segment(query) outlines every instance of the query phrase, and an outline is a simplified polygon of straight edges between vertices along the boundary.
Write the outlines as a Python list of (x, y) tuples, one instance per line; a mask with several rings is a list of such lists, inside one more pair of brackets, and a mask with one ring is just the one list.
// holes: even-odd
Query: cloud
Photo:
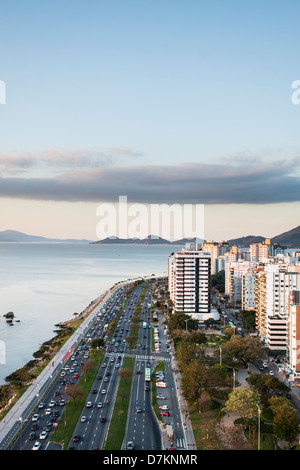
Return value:
[(0, 153), (0, 172), (2, 176), (24, 173), (28, 173), (41, 168), (47, 168), (58, 172), (63, 169), (76, 168), (96, 168), (115, 165), (120, 163), (127, 159), (137, 158), (142, 156), (141, 152), (136, 152), (129, 148), (114, 147), (109, 149), (99, 150), (88, 149), (83, 151), (82, 149), (69, 151), (49, 150), (35, 154), (31, 153), (16, 154), (10, 155)]
[(39, 200), (74, 201), (117, 202), (120, 195), (127, 196), (129, 202), (152, 203), (236, 204), (238, 203), (261, 204), (300, 201), (300, 177), (297, 173), (300, 165), (300, 161), (296, 158), (291, 161), (282, 160), (270, 163), (265, 163), (257, 161), (240, 164), (211, 164), (189, 163), (174, 165), (147, 165), (115, 166), (103, 165), (93, 166), (93, 161), (90, 156), (85, 167), (81, 168), (82, 154), (77, 165), (74, 160), (63, 159), (70, 164), (66, 171), (55, 177), (13, 177), (0, 178), (0, 197), (24, 198)]

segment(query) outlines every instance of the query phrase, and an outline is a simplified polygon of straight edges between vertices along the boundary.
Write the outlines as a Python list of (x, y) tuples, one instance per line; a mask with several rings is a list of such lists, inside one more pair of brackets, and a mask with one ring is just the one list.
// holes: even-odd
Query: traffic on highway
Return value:
[[(184, 432), (177, 397), (165, 327), (162, 322), (153, 324), (151, 318), (152, 284), (134, 287), (129, 293), (124, 286), (117, 289), (104, 306), (96, 312), (89, 327), (69, 351), (59, 371), (51, 380), (51, 384), (39, 396), (33, 412), (27, 415), (21, 410), (17, 432), (7, 448), (16, 450), (44, 450), (53, 449), (56, 441), (56, 431), (60, 423), (66, 423), (69, 418), (67, 405), (71, 398), (68, 391), (71, 386), (77, 384), (84, 375), (90, 357), (91, 343), (94, 338), (102, 338), (104, 343), (102, 360), (70, 440), (65, 448), (83, 450), (100, 450), (104, 448), (112, 417), (122, 368), (125, 356), (132, 356), (135, 360), (130, 399), (122, 449), (127, 450), (160, 450), (166, 447), (162, 436), (166, 426), (173, 431), (168, 440), (168, 447), (175, 448), (175, 441), (180, 444), (177, 448), (185, 449)], [(127, 339), (130, 333), (132, 318), (137, 305), (141, 305), (141, 312), (136, 347), (130, 349)], [(160, 421), (155, 415), (152, 404), (152, 379), (155, 375), (156, 399), (159, 403)], [(164, 371), (154, 373), (155, 367), (159, 362), (164, 364)], [(145, 293), (141, 304), (141, 293)], [(110, 332), (112, 323), (116, 324)]]

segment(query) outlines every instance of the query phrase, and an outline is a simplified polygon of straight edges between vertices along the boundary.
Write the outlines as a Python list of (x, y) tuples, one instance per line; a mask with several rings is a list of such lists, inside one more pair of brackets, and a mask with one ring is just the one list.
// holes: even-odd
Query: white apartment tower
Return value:
[(170, 296), (174, 304), (174, 310), (183, 312), (190, 315), (194, 318), (202, 321), (213, 317), (211, 310), (211, 258), (210, 253), (198, 250), (190, 250), (182, 249), (181, 251), (171, 254), (169, 258), (168, 272), (169, 276), (169, 288)]

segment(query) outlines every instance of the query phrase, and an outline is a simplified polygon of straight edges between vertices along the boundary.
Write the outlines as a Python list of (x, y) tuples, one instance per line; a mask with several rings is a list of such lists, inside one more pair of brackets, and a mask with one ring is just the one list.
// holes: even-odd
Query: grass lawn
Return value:
[[(118, 390), (113, 413), (107, 438), (104, 448), (104, 450), (121, 450), (124, 438), (125, 433), (130, 396), (132, 380), (132, 375), (126, 379), (120, 378)], [(133, 375), (134, 365), (135, 359), (131, 357), (126, 357), (123, 364), (122, 368), (125, 369), (126, 368), (131, 370)]]
[(51, 438), (51, 441), (60, 443), (63, 447), (63, 449), (67, 449), (75, 428), (80, 417), (86, 402), (86, 400), (96, 376), (103, 358), (104, 353), (99, 353), (97, 360), (90, 359), (91, 366), (88, 370), (85, 376), (83, 374), (80, 378), (78, 384), (80, 386), (82, 393), (75, 401), (71, 398), (67, 405), (66, 412), (66, 425), (65, 422), (65, 416), (62, 416), (59, 421), (58, 426)]

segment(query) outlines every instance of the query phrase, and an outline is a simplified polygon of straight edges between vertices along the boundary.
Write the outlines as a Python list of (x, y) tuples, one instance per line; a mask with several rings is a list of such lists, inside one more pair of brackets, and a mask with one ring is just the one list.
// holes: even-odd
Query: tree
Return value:
[(183, 312), (175, 312), (174, 314), (170, 314), (169, 319), (169, 324), (168, 324), (170, 333), (171, 331), (178, 329), (185, 329), (190, 331), (199, 329), (198, 328), (198, 320), (192, 319), (190, 315), (188, 315)]
[(260, 374), (254, 373), (256, 374), (251, 374), (248, 378), (248, 382), (259, 394), (264, 407), (268, 407), (270, 398), (275, 394), (273, 393), (280, 394), (285, 393), (289, 391), (289, 387), (288, 387), (276, 377), (268, 375)]
[(224, 359), (230, 362), (234, 357), (245, 366), (247, 366), (248, 362), (252, 361), (260, 357), (265, 357), (265, 351), (262, 346), (259, 338), (254, 338), (250, 336), (240, 337), (242, 336), (236, 336), (231, 338), (228, 342), (224, 344), (222, 348), (223, 354)]
[(178, 361), (179, 367), (183, 367), (187, 365), (192, 361), (197, 358), (197, 351), (198, 347), (195, 343), (191, 343), (187, 341), (181, 340), (178, 344), (176, 348), (176, 357)]
[(288, 443), (288, 447), (291, 448), (293, 443), (297, 437), (299, 431), (298, 427), (296, 410), (294, 408), (285, 398), (281, 397), (275, 397), (270, 399), (270, 407), (274, 415), (273, 424), (274, 435), (277, 440), (283, 439)]
[(129, 368), (122, 368), (122, 369), (118, 371), (118, 375), (125, 381), (123, 382), (126, 382), (128, 378), (132, 377), (133, 374), (131, 369)]
[(94, 338), (90, 343), (91, 348), (94, 349), (99, 348), (104, 346), (105, 344), (104, 338), (98, 337), (96, 338)]
[(75, 384), (73, 384), (66, 388), (66, 393), (69, 397), (73, 399), (74, 405), (76, 400), (76, 399), (84, 397), (83, 396), (83, 392), (80, 386)]
[(257, 416), (258, 412), (258, 407), (261, 408), (260, 396), (257, 392), (250, 389), (242, 388), (237, 388), (236, 390), (230, 393), (227, 402), (225, 403), (224, 410), (227, 412), (234, 412), (238, 414), (245, 420), (252, 419)]

